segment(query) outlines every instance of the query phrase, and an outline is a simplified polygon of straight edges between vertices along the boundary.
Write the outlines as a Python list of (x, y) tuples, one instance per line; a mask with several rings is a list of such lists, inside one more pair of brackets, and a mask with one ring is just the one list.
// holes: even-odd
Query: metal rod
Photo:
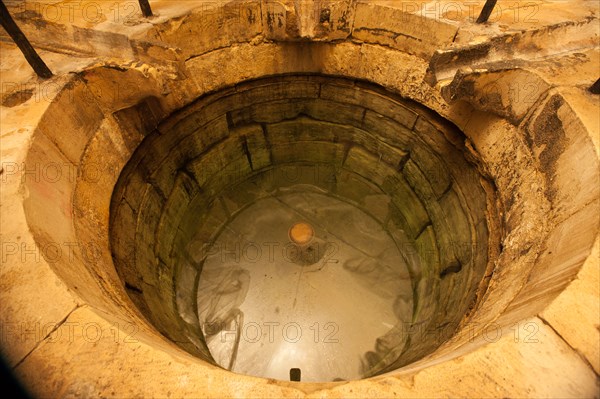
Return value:
[(591, 93), (596, 94), (600, 94), (600, 78), (597, 80), (596, 80), (594, 84), (588, 89)]
[(13, 19), (3, 1), (0, 1), (0, 23), (21, 51), (32, 68), (37, 75), (42, 78), (47, 79), (53, 76), (53, 74), (38, 54), (24, 34)]
[(291, 368), (290, 371), (290, 381), (299, 382), (301, 381), (301, 369), (299, 368)]
[(497, 0), (487, 0), (476, 22), (480, 24), (483, 23), (487, 22), (497, 2)]
[(149, 17), (153, 16), (153, 14), (148, 0), (139, 0), (139, 4), (142, 11), (143, 16), (145, 17)]

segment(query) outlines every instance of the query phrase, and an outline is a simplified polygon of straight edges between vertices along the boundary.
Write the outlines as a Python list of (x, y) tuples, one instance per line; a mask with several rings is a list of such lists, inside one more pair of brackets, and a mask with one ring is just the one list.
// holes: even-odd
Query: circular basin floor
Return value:
[(412, 294), (411, 277), (402, 251), (407, 242), (398, 243), (384, 226), (365, 211), (312, 185), (304, 184), (281, 189), (257, 200), (237, 213), (218, 234), (212, 244), (198, 249), (205, 252), (197, 293), (198, 315), (209, 349), (216, 362), (223, 367), (239, 373), (283, 380), (290, 379), (290, 369), (300, 369), (302, 381), (325, 381), (359, 379), (369, 368), (368, 353), (375, 348), (377, 339), (387, 334), (397, 323), (409, 323), (412, 312)]

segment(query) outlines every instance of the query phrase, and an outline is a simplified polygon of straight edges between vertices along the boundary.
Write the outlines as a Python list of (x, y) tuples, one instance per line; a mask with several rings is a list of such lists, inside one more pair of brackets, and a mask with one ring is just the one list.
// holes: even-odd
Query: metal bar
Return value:
[(149, 17), (153, 16), (153, 14), (148, 0), (139, 0), (139, 4), (142, 11), (143, 16), (145, 17)]
[(591, 93), (596, 94), (600, 94), (600, 78), (597, 80), (596, 80), (594, 84), (588, 89)]
[(290, 371), (290, 381), (299, 382), (301, 381), (301, 369), (299, 368), (291, 368)]
[(476, 22), (477, 23), (479, 24), (487, 22), (497, 2), (497, 0), (487, 0)]
[(34, 71), (39, 77), (46, 79), (52, 77), (53, 74), (32, 46), (29, 41), (13, 19), (3, 1), (0, 1), (0, 23), (19, 48)]

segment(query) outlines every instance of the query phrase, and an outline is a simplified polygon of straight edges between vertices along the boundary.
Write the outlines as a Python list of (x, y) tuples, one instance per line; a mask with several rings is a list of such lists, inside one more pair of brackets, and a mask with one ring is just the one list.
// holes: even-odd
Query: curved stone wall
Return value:
[[(466, 25), (436, 30), (441, 21), (418, 15), (402, 26), (386, 20), (390, 6), (360, 4), (349, 19), (371, 24), (365, 13), (375, 10), (382, 24), (399, 33), (420, 24), (429, 28), (416, 30), (421, 37), (437, 31), (443, 40), (429, 41), (426, 51), (414, 51), (414, 42), (382, 38), (378, 26), (363, 27), (360, 41), (346, 34), (343, 27), (327, 31), (316, 41), (295, 41), (304, 30), (286, 28), (261, 36), (262, 27), (234, 40), (197, 42), (179, 38), (175, 29), (181, 21), (193, 35), (224, 33), (189, 17), (168, 19), (165, 26), (156, 25), (155, 39), (166, 38), (163, 44), (114, 39), (90, 29), (91, 44), (110, 54), (125, 43), (133, 61), (99, 60), (81, 62), (51, 81), (54, 85), (43, 102), (35, 89), (30, 100), (2, 110), (4, 160), (29, 167), (15, 180), (13, 170), (3, 166), (3, 231), (39, 248), (43, 258), (33, 264), (27, 256), (16, 268), (4, 294), (3, 320), (96, 322), (110, 334), (111, 322), (135, 327), (137, 346), (98, 344), (115, 352), (104, 360), (112, 366), (97, 370), (98, 353), (84, 345), (49, 343), (46, 337), (16, 345), (5, 354), (34, 393), (66, 394), (80, 387), (83, 374), (98, 376), (84, 388), (98, 395), (166, 394), (185, 371), (193, 370), (198, 379), (178, 388), (178, 394), (193, 394), (205, 388), (214, 396), (253, 394), (268, 396), (321, 394), (370, 396), (414, 393), (467, 395), (467, 390), (495, 394), (499, 386), (505, 395), (524, 395), (532, 391), (554, 394), (536, 382), (517, 381), (507, 387), (493, 374), (462, 374), (455, 357), (477, 366), (502, 365), (506, 357), (533, 350), (528, 346), (497, 353), (494, 345), (483, 351), (486, 327), (506, 329), (543, 311), (576, 276), (598, 238), (598, 124), (585, 110), (597, 105), (597, 98), (586, 92), (577, 76), (590, 76), (586, 71), (566, 77), (552, 65), (526, 64), (528, 48), (545, 48), (551, 56), (558, 50), (542, 41), (554, 32), (561, 33), (560, 48), (594, 58), (592, 46), (595, 17), (534, 30), (489, 34)], [(421, 104), (457, 126), (465, 134), (459, 146), (481, 175), (493, 183), (499, 202), (486, 213), (501, 210), (497, 220), (488, 220), (489, 233), (499, 232), (489, 242), (501, 241), (498, 250), (487, 248), (494, 268), (484, 272), (483, 285), (465, 327), (426, 358), (394, 372), (368, 380), (334, 384), (286, 384), (232, 374), (193, 357), (157, 333), (155, 326), (147, 321), (141, 301), (132, 302), (121, 275), (117, 274), (110, 247), (109, 216), (112, 194), (121, 172), (140, 143), (169, 115), (204, 96), (248, 80), (274, 75), (306, 73), (324, 74), (371, 82), (406, 100)], [(548, 385), (566, 392), (593, 395), (591, 385), (553, 385), (567, 370), (562, 369)], [(509, 83), (516, 80), (535, 82), (535, 96), (515, 97)], [(537, 326), (551, 347), (568, 347), (551, 331), (557, 324)], [(127, 367), (144, 376), (144, 384), (131, 383), (129, 377), (112, 371), (111, 367)], [(506, 55), (515, 65), (495, 65), (497, 54)], [(545, 366), (543, 349), (527, 360)], [(465, 70), (448, 86), (456, 71), (466, 65), (482, 67), (476, 70)], [(482, 381), (491, 379), (501, 384), (479, 390)], [(457, 45), (450, 50), (436, 48), (438, 43), (452, 43), (453, 37)], [(574, 375), (595, 376), (583, 365)], [(293, 17), (295, 10), (288, 5), (280, 14)], [(49, 358), (61, 362), (62, 368), (49, 367)], [(467, 385), (451, 386), (458, 374)], [(6, 300), (7, 296), (26, 298), (22, 303)], [(551, 355), (567, 361), (562, 349)], [(48, 174), (61, 164), (62, 175)], [(489, 40), (469, 42), (483, 33)], [(502, 45), (515, 41), (520, 51)], [(24, 281), (36, 294), (21, 289)], [(577, 348), (593, 363), (586, 348)], [(504, 108), (507, 103), (518, 104), (518, 109)], [(440, 388), (436, 378), (441, 377), (447, 384)], [(328, 35), (336, 33), (335, 42), (328, 42)], [(147, 34), (138, 26), (138, 38)]]
[[(495, 199), (492, 187), (464, 157), (464, 139), (456, 128), (424, 108), (386, 92), (382, 88), (362, 82), (323, 76), (302, 75), (268, 78), (240, 84), (231, 89), (201, 98), (164, 122), (144, 139), (125, 169), (114, 192), (111, 239), (117, 269), (130, 296), (166, 336), (211, 362), (194, 308), (198, 277), (204, 259), (192, 256), (189, 247), (214, 242), (215, 236), (240, 210), (274, 190), (299, 184), (310, 184), (354, 204), (374, 217), (392, 236), (397, 235), (396, 244), (408, 258), (413, 294), (400, 293), (397, 300), (410, 305), (409, 325), (399, 320), (393, 331), (383, 336), (370, 373), (378, 373), (405, 365), (432, 351), (452, 334), (469, 309), (474, 307), (476, 291), (484, 292), (483, 275), (493, 264), (489, 257), (488, 212), (495, 218)], [(247, 181), (270, 172), (268, 180), (257, 193)], [(491, 192), (489, 199), (483, 186)]]

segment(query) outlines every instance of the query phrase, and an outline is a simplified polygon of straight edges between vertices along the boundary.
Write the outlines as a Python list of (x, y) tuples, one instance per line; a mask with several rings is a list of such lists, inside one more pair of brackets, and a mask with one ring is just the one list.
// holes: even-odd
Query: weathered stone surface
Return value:
[[(562, 124), (582, 133), (569, 133), (564, 157), (559, 157), (553, 187), (557, 190), (552, 201), (545, 201), (546, 183), (537, 166), (546, 148), (541, 128), (536, 127), (528, 133), (534, 149), (530, 154), (522, 145), (527, 135), (497, 119), (473, 111), (455, 112), (465, 104), (449, 107), (443, 103), (437, 89), (421, 86), (426, 64), (390, 47), (346, 42), (314, 45), (295, 43), (263, 44), (259, 41), (219, 50), (187, 62), (191, 70), (176, 76), (191, 76), (174, 83), (159, 85), (169, 113), (204, 92), (268, 74), (296, 72), (323, 72), (371, 80), (429, 107), (462, 127), (486, 163), (486, 169), (498, 185), (507, 231), (502, 252), (481, 306), (474, 311), (473, 321), (486, 323), (505, 310), (509, 298), (524, 287), (524, 279), (540, 252), (535, 243), (543, 239), (547, 227), (562, 237), (557, 243), (555, 235), (547, 245), (557, 249), (551, 254), (541, 253), (544, 261), (536, 266), (552, 265), (547, 273), (534, 273), (531, 282), (544, 289), (512, 307), (502, 320), (510, 323), (532, 315), (529, 303), (546, 304), (575, 273), (590, 250), (574, 244), (592, 242), (596, 234), (593, 224), (595, 210), (594, 174), (597, 169), (597, 130), (581, 120), (597, 120), (580, 109), (571, 114), (567, 107), (549, 100), (546, 109), (534, 110), (532, 121), (542, 126), (556, 115)], [(588, 338), (596, 328), (587, 318), (569, 321), (561, 308), (560, 315), (546, 318), (563, 339), (544, 324), (538, 324), (540, 344), (515, 345), (512, 329), (498, 341), (482, 348), (468, 340), (463, 330), (455, 342), (439, 350), (436, 358), (415, 366), (410, 376), (395, 375), (334, 385), (302, 384), (302, 391), (282, 383), (235, 376), (199, 363), (157, 337), (137, 346), (104, 346), (106, 340), (93, 346), (87, 342), (62, 345), (47, 341), (38, 346), (17, 369), (35, 390), (45, 395), (143, 396), (194, 395), (204, 391), (216, 396), (357, 396), (364, 397), (404, 395), (409, 396), (557, 396), (598, 397), (597, 375), (565, 342), (592, 359), (595, 354), (593, 341), (588, 352), (579, 348), (589, 344), (580, 340), (574, 330), (585, 331)], [(589, 1), (573, 3), (567, 11), (555, 4), (541, 4), (536, 22), (514, 21), (514, 11), (528, 11), (524, 4), (510, 9), (510, 16), (483, 26), (461, 25), (457, 42), (478, 37), (477, 41), (490, 38), (491, 55), (543, 54), (551, 59), (557, 50), (566, 51), (593, 45), (597, 20), (589, 15)], [(19, 188), (30, 197), (25, 207), (30, 226), (19, 224), (22, 238), (29, 227), (36, 235), (36, 243), (41, 243), (35, 221), (38, 214), (48, 214), (39, 222), (49, 226), (47, 239), (61, 238), (62, 220), (57, 218), (64, 206), (55, 203), (65, 192), (42, 192), (38, 186), (25, 184)], [(66, 316), (61, 305), (47, 313), (47, 302), (40, 296), (11, 292), (2, 298), (3, 310), (9, 302), (8, 319), (56, 315), (60, 321)], [(38, 106), (32, 99), (11, 107), (1, 107), (3, 171), (6, 175), (12, 155), (5, 148), (6, 138), (14, 139), (18, 120), (36, 124), (24, 111)], [(29, 275), (19, 272), (36, 293), (57, 299), (68, 291), (59, 285), (51, 292), (52, 274), (44, 272), (29, 281)], [(595, 112), (596, 100), (583, 89), (598, 77), (582, 72), (581, 87), (570, 87), (569, 106), (576, 102)], [(4, 53), (8, 43), (3, 43), (2, 75), (30, 79), (27, 66), (13, 61), (22, 57), (19, 53)], [(286, 39), (307, 33), (305, 22), (287, 17), (305, 9), (286, 1)], [(137, 103), (136, 92), (147, 89), (151, 80), (132, 80), (130, 75), (118, 73), (121, 82), (129, 87), (124, 108)], [(65, 66), (65, 59), (48, 50), (41, 53), (57, 74), (70, 72), (84, 64), (80, 59)], [(102, 30), (144, 34), (151, 24), (139, 18), (132, 29), (107, 21)], [(65, 272), (61, 273), (70, 288), (95, 291), (97, 284)], [(158, 18), (170, 19), (180, 7), (158, 1), (152, 3)], [(2, 197), (2, 220), (22, 205), (11, 196), (8, 202)], [(104, 47), (93, 52), (115, 55), (109, 35), (93, 38)], [(475, 203), (468, 190), (470, 178), (456, 182), (468, 205)], [(74, 29), (54, 30), (50, 25), (36, 32), (64, 34), (63, 44), (70, 40)], [(370, 23), (394, 26), (399, 20), (384, 22), (391, 13), (378, 13)], [(555, 76), (554, 84), (576, 85), (570, 80), (564, 80), (545, 66), (546, 76)], [(88, 297), (93, 307), (101, 304), (104, 293), (96, 292)], [(86, 308), (85, 317), (71, 321), (104, 321)], [(99, 109), (113, 113), (112, 101), (98, 102)], [(164, 69), (139, 68), (150, 76), (164, 74)], [(573, 72), (569, 65), (564, 57), (556, 69)], [(115, 310), (117, 316), (133, 311), (129, 304)], [(30, 203), (46, 204), (54, 202), (44, 213)], [(97, 367), (100, 356), (109, 353), (104, 367)], [(31, 154), (46, 147), (34, 141)], [(500, 34), (518, 29), (520, 38)], [(552, 21), (571, 21), (563, 26), (543, 27), (556, 23)], [(51, 160), (62, 160), (60, 154), (50, 152)], [(30, 145), (24, 134), (21, 148)], [(110, 334), (110, 324), (104, 323), (103, 330)], [(382, 8), (400, 8), (390, 2)], [(190, 367), (196, 372), (183, 379)], [(60, 122), (60, 112), (51, 116)], [(14, 234), (2, 228), (3, 236)], [(34, 348), (26, 345), (15, 352)], [(11, 270), (3, 259), (3, 270)], [(120, 52), (125, 57), (132, 57), (130, 52)], [(557, 139), (553, 150), (562, 145)], [(406, 28), (419, 28), (417, 22)], [(119, 369), (131, 372), (116, 373)]]
[(164, 262), (168, 262), (169, 260), (175, 235), (175, 231), (182, 219), (189, 203), (199, 190), (198, 184), (188, 173), (180, 172), (177, 175), (171, 192), (165, 202), (156, 231), (155, 244), (155, 254)]
[(308, 13), (307, 17), (312, 18), (314, 22), (313, 40), (329, 40), (327, 41), (346, 39), (351, 33), (354, 20), (355, 0), (341, 0), (339, 1), (329, 0), (324, 2), (314, 2), (313, 13)]
[[(54, 102), (52, 106), (62, 110), (60, 115), (50, 112), (45, 114), (37, 127), (44, 132), (68, 159), (72, 164), (78, 164), (81, 155), (88, 141), (99, 126), (103, 116), (91, 93), (83, 83), (75, 78), (70, 84), (69, 90), (63, 91)], [(65, 132), (69, 132), (68, 136)]]
[[(419, 236), (415, 240), (415, 247), (421, 258), (421, 264), (424, 275), (429, 277), (439, 275), (440, 267), (440, 263), (438, 245), (435, 232), (432, 226), (427, 226)], [(446, 295), (446, 291), (442, 290), (442, 294)]]
[(248, 159), (252, 171), (256, 171), (271, 165), (271, 154), (269, 144), (267, 140), (265, 131), (261, 125), (256, 124), (242, 127), (234, 130), (230, 130), (230, 134), (234, 136), (240, 137), (242, 144), (242, 149)]
[(221, 4), (213, 2), (206, 2), (201, 4), (189, 14), (168, 21), (162, 24), (155, 25), (151, 31), (146, 34), (153, 39), (167, 42), (174, 46), (182, 49), (185, 58), (195, 57), (210, 51), (228, 46), (240, 42), (248, 42), (262, 32), (261, 19), (261, 6), (260, 1), (234, 1)]
[(299, 19), (298, 11), (294, 2), (289, 0), (278, 1), (270, 0), (264, 0), (262, 3), (262, 15), (263, 31), (266, 38), (274, 40), (298, 39), (301, 34), (301, 23)]
[(408, 129), (394, 121), (368, 109), (364, 117), (363, 129), (364, 129), (375, 134), (383, 141), (392, 146), (399, 148), (404, 151), (406, 151), (411, 148), (414, 137)]
[(472, 223), (462, 207), (462, 202), (455, 191), (451, 189), (440, 199), (439, 204), (443, 213), (447, 225), (452, 233), (451, 243), (453, 252), (460, 263), (463, 265), (469, 264), (472, 258), (473, 237), (472, 230)]
[(525, 70), (516, 69), (496, 70), (492, 69), (487, 71), (463, 71), (459, 70), (451, 83), (443, 88), (442, 92), (445, 99), (449, 102), (462, 100), (470, 102), (475, 108), (495, 113), (518, 125), (527, 113), (546, 92), (550, 89), (550, 85), (537, 75)]
[(597, 239), (594, 247), (576, 278), (540, 315), (569, 345), (584, 356), (594, 369), (597, 375), (600, 371), (600, 347), (598, 340), (600, 332), (598, 328), (598, 315), (600, 311), (600, 306), (598, 301), (600, 280), (599, 253), (599, 243)]
[(157, 280), (156, 269), (149, 267), (141, 267), (141, 265), (156, 265), (157, 261), (154, 249), (155, 245), (155, 234), (159, 221), (157, 215), (159, 216), (164, 205), (165, 199), (155, 190), (153, 186), (149, 185), (145, 193), (140, 212), (138, 214), (134, 239), (135, 241), (135, 260), (139, 275), (146, 284), (155, 285)]
[[(547, 99), (528, 123), (526, 140), (531, 152), (543, 171), (547, 187), (545, 194), (551, 202), (558, 203), (556, 211), (563, 219), (600, 197), (600, 169), (599, 162), (584, 126), (573, 110), (559, 93), (552, 93)], [(572, 171), (580, 167), (580, 172), (574, 175)]]
[(351, 87), (346, 86), (327, 84), (323, 84), (320, 93), (321, 98), (344, 103), (354, 104), (377, 112), (387, 117), (396, 121), (409, 129), (413, 127), (417, 117), (416, 113), (397, 102), (392, 101), (389, 97), (385, 97), (366, 88), (363, 90), (356, 90)]
[[(421, 14), (421, 6), (418, 2), (410, 3), (403, 3), (385, 2), (381, 4), (359, 1), (357, 7), (352, 36), (362, 41), (384, 45), (425, 58), (430, 57), (434, 50), (451, 43), (457, 31), (457, 27), (441, 21), (436, 18), (429, 18)], [(388, 16), (385, 18), (381, 18), (382, 13)]]

